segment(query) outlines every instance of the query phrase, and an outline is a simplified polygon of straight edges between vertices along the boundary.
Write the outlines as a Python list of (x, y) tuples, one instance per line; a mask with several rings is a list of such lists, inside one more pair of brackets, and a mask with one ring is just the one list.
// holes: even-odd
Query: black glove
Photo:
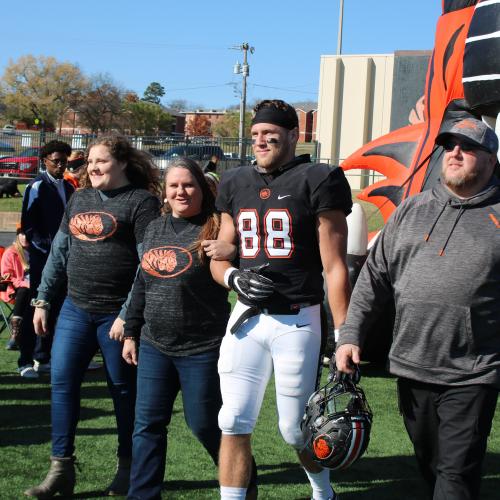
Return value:
[(274, 284), (272, 280), (263, 276), (259, 272), (269, 264), (265, 264), (256, 268), (252, 268), (244, 270), (237, 270), (231, 273), (228, 280), (228, 285), (240, 296), (252, 303), (264, 301), (274, 293)]

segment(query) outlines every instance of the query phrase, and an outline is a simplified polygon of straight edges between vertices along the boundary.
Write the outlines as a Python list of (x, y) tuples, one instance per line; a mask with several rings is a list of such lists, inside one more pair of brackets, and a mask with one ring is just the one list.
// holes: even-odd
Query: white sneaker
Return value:
[(29, 379), (35, 379), (40, 378), (38, 374), (35, 370), (33, 366), (29, 365), (25, 365), (23, 366), (18, 368), (18, 371), (21, 377)]
[(51, 369), (51, 366), (50, 361), (47, 363), (40, 363), (40, 362), (36, 360), (34, 361), (34, 365), (33, 367), (36, 372), (41, 373), (50, 373)]

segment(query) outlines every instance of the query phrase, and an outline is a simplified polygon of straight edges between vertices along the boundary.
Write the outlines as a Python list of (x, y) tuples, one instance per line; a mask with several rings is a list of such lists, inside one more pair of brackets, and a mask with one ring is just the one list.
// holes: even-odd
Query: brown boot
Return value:
[(111, 484), (106, 490), (106, 494), (109, 496), (122, 496), (127, 495), (130, 483), (131, 457), (118, 457), (117, 466), (115, 476)]
[(76, 480), (74, 463), (76, 457), (59, 458), (61, 457), (51, 457), (51, 465), (46, 477), (42, 483), (25, 491), (24, 494), (28, 496), (35, 497), (39, 499), (48, 499), (54, 497), (58, 492), (64, 497), (72, 497)]

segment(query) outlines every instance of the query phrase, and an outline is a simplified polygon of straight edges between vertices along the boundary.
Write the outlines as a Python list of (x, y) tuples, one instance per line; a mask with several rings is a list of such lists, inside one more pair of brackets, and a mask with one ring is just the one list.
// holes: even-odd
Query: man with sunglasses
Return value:
[[(72, 150), (70, 144), (57, 140), (53, 140), (44, 145), (40, 151), (40, 159), (44, 169), (39, 175), (28, 184), (24, 193), (21, 220), (21, 225), (29, 243), (30, 289), (32, 298), (37, 297), (37, 289), (40, 283), (42, 272), (48, 257), (52, 242), (59, 228), (66, 205), (74, 191), (74, 187), (67, 181), (63, 177)], [(52, 341), (52, 334), (42, 337), (36, 337), (32, 328), (27, 327), (32, 321), (32, 317), (25, 317), (23, 321), (23, 326), (20, 337), (20, 358), (18, 362), (20, 373), (28, 376), (35, 377), (33, 371), (44, 372), (50, 371), (50, 352)], [(51, 318), (57, 319), (57, 301), (52, 304)], [(61, 300), (64, 296), (64, 290), (61, 290)]]
[(360, 274), (352, 296), (345, 325), (341, 326), (336, 358), (339, 371), (351, 373), (354, 365), (360, 362), (364, 339), (389, 300), (395, 303), (396, 316), (388, 362), (389, 371), (398, 378), (399, 407), (408, 433), (413, 445), (419, 467), (434, 500), (470, 500), (479, 498), (482, 465), (500, 387), (500, 183), (493, 173), (497, 162), (498, 139), (495, 133), (480, 120), (471, 117), (460, 120), (436, 137), (436, 144), (444, 148), (440, 182), (432, 189), (410, 198), (399, 206), (377, 239)]
[(299, 134), (297, 113), (292, 106), (280, 100), (265, 100), (255, 105), (251, 131), (253, 151), (257, 164), (233, 169), (223, 175), (219, 188), (216, 206), (222, 212), (219, 239), (239, 245), (239, 269), (226, 261), (211, 261), (212, 276), (222, 285), (234, 290), (239, 295), (220, 349), (219, 368), (223, 405), (218, 417), (222, 436), (219, 463), (222, 500), (255, 498), (255, 490), (252, 471), (251, 437), (269, 379), (274, 371), (279, 428), (284, 441), (296, 449), (300, 461), (312, 487), (314, 500), (333, 500), (337, 497), (330, 484), (329, 471), (316, 464), (304, 448), (304, 440), (300, 426), (307, 400), (315, 390), (318, 377), (322, 337), (323, 268), (328, 286), (329, 301), (336, 325), (342, 324), (345, 318), (350, 291), (346, 263), (347, 216), (352, 208), (351, 191), (342, 170), (328, 165), (312, 163), (309, 155), (296, 156), (295, 151)]

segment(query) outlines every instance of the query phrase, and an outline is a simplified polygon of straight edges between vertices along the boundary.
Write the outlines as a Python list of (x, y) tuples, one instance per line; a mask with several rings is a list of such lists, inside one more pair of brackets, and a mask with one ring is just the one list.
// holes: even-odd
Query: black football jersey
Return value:
[(352, 206), (351, 191), (342, 169), (323, 164), (310, 163), (308, 154), (297, 158), (271, 175), (259, 173), (254, 166), (237, 167), (224, 173), (219, 187), (216, 205), (218, 210), (231, 215), (235, 225), (239, 246), (240, 270), (265, 264), (269, 264), (262, 273), (275, 282), (275, 291), (267, 306), (287, 307), (292, 304), (318, 303), (323, 300), (323, 288), (322, 267), (317, 236), (317, 217), (322, 211), (341, 210), (348, 216)]

